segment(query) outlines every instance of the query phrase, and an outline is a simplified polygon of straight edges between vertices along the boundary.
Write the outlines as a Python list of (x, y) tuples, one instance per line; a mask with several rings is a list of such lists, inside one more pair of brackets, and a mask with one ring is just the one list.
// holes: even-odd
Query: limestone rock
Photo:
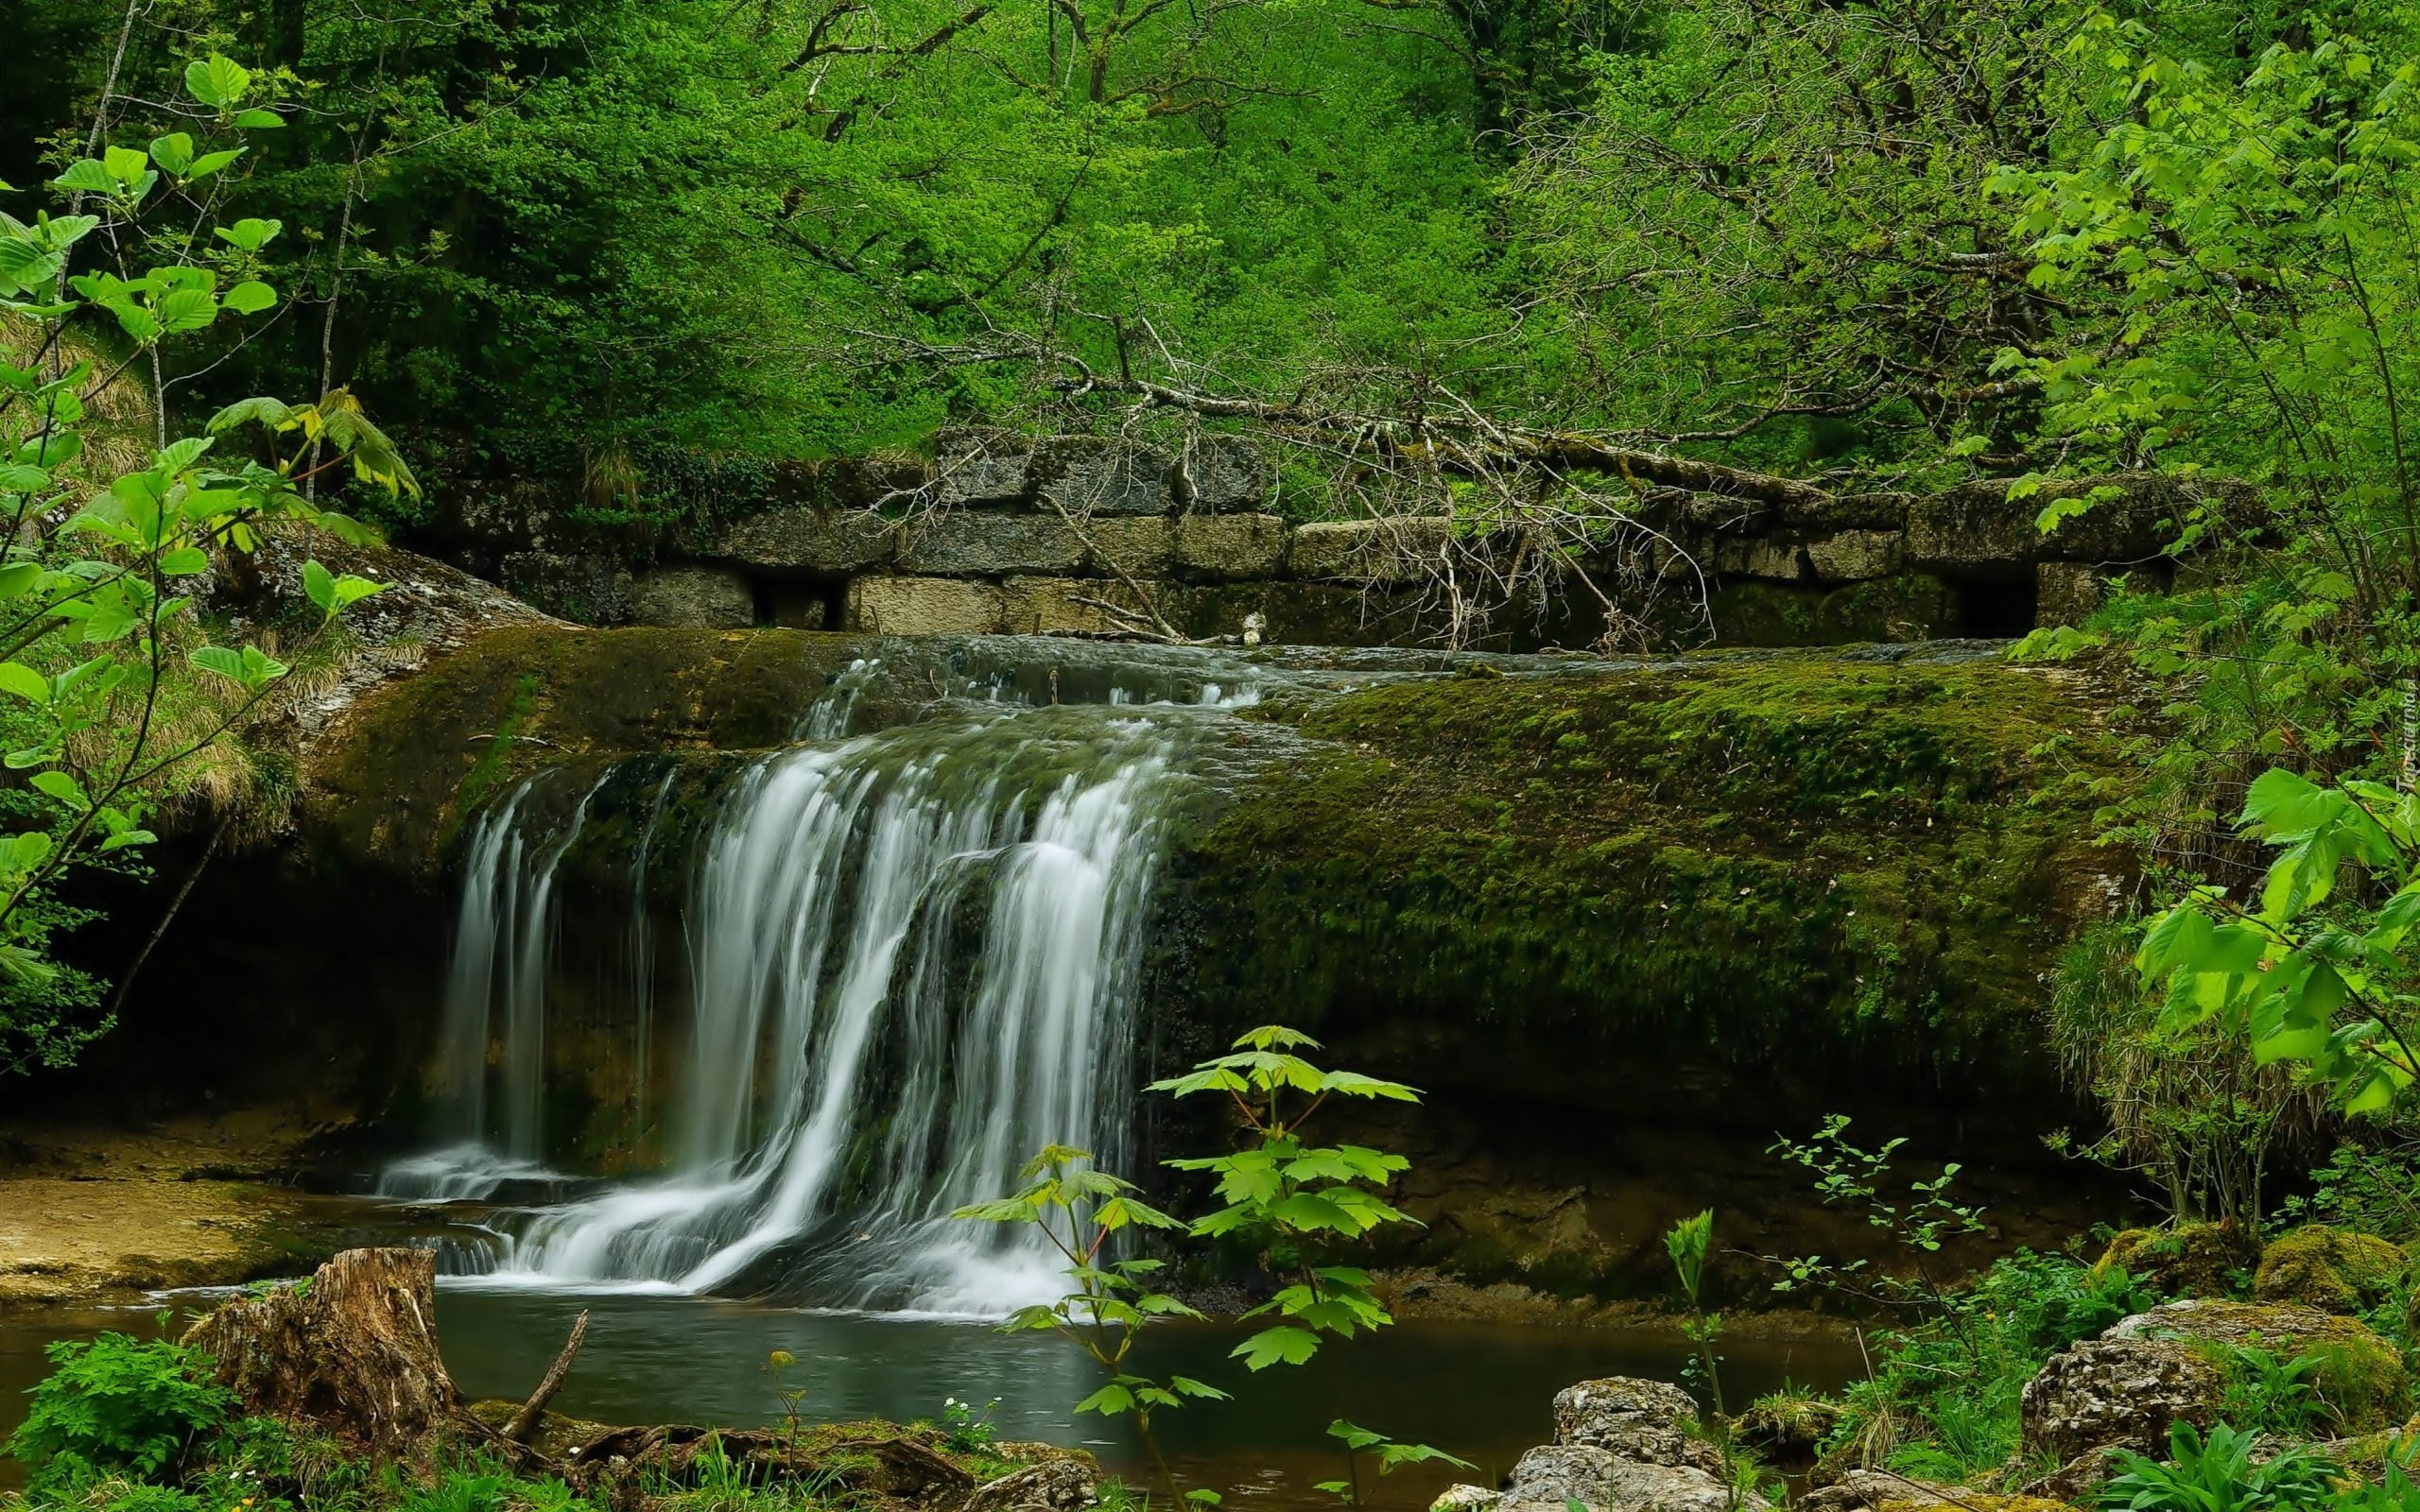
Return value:
[(1482, 1512), (1500, 1503), (1504, 1499), (1503, 1491), (1464, 1484), (1459, 1484), (1447, 1487), (1430, 1503), (1429, 1512)]
[[(1044, 576), (1012, 576), (1002, 581), (998, 624), (1002, 634), (1057, 634), (1075, 633), (1099, 635), (1132, 633), (1139, 627), (1137, 621), (1119, 617), (1101, 606), (1110, 604), (1147, 624), (1150, 615), (1134, 591), (1119, 579)], [(1151, 579), (1136, 580), (1163, 615), (1178, 617), (1168, 584)]]
[(1028, 479), (1043, 500), (1078, 516), (1164, 514), (1173, 507), (1172, 478), (1174, 460), (1165, 449), (1120, 438), (1075, 436), (1049, 438), (1034, 445)]
[(1105, 576), (1158, 577), (1172, 568), (1176, 550), (1175, 521), (1164, 516), (1096, 519), (1085, 523), (1080, 534), (1091, 543), (1080, 563), (1086, 571)]
[(1799, 1512), (1876, 1512), (1887, 1507), (1910, 1512), (1969, 1502), (1975, 1494), (1962, 1486), (1945, 1488), (1887, 1470), (1861, 1468), (1849, 1470), (1833, 1484), (1808, 1492), (1798, 1503)]
[(867, 511), (794, 507), (769, 509), (741, 519), (725, 531), (707, 554), (751, 565), (835, 574), (860, 572), (889, 566), (897, 551), (897, 525), (892, 522)]
[[(1517, 1462), (1499, 1507), (1562, 1509), (1572, 1502), (1605, 1512), (1732, 1512), (1732, 1496), (1720, 1477), (1691, 1466), (1667, 1466), (1629, 1460), (1593, 1445), (1558, 1445), (1531, 1449)], [(1765, 1512), (1767, 1503), (1754, 1495), (1740, 1497), (1740, 1512)]]
[(747, 579), (727, 568), (681, 565), (662, 568), (641, 575), (633, 583), (631, 596), (633, 621), (641, 625), (676, 627), (747, 628), (755, 623), (755, 596)]
[(1723, 1464), (1715, 1446), (1688, 1435), (1683, 1426), (1696, 1421), (1697, 1405), (1685, 1391), (1671, 1383), (1639, 1378), (1613, 1377), (1581, 1383), (1560, 1392), (1554, 1400), (1557, 1443), (1564, 1446), (1583, 1445), (1601, 1448), (1622, 1458), (1660, 1466), (1689, 1466), (1719, 1475)]
[(1192, 513), (1219, 514), (1260, 510), (1270, 502), (1277, 489), (1276, 466), (1260, 449), (1239, 438), (1225, 437), (1198, 437), (1188, 444), (1180, 459), (1180, 485), (1185, 508)]
[(2061, 561), (2038, 563), (2036, 567), (2035, 626), (2040, 627), (2079, 626), (2102, 605), (2107, 587), (2107, 576), (2092, 564)]
[(1822, 582), (1837, 583), (1867, 580), (1893, 576), (1900, 571), (1903, 556), (1903, 536), (1893, 531), (1850, 530), (1810, 543), (1805, 548), (1806, 560), (1814, 576)]
[(498, 565), (503, 586), (525, 601), (556, 615), (590, 626), (606, 627), (629, 622), (631, 576), (614, 558), (601, 554), (530, 550), (506, 554)]
[(848, 593), (847, 627), (873, 634), (988, 634), (999, 632), (1007, 605), (1001, 588), (989, 582), (932, 576), (866, 576), (852, 580)]
[(2306, 1352), (2317, 1356), (2320, 1364), (2312, 1379), (2315, 1389), (2343, 1431), (2356, 1435), (2388, 1427), (2400, 1420), (2409, 1406), (2410, 1383), (2401, 1351), (2356, 1318), (2334, 1315), (2312, 1308), (2278, 1303), (2243, 1303), (2202, 1298), (2171, 1302), (2122, 1320), (2104, 1332), (2103, 1340), (2181, 1340), (2267, 1350), (2285, 1360)]
[(916, 575), (988, 576), (1017, 573), (1068, 573), (1079, 569), (1087, 551), (1080, 534), (1055, 516), (957, 510), (928, 518), (910, 527), (896, 562), (901, 572)]
[(2148, 1453), (2164, 1450), (2171, 1424), (2181, 1419), (2204, 1428), (2213, 1420), (2226, 1383), (2221, 1368), (2187, 1344), (2174, 1340), (2106, 1336), (2078, 1344), (2051, 1358), (2024, 1388), (2021, 1400), (2022, 1439), (2028, 1455), (2049, 1454), (2064, 1462), (2088, 1451), (2117, 1444)]
[(1410, 583), (1425, 579), (1435, 565), (1441, 565), (1451, 535), (1451, 522), (1441, 517), (1420, 516), (1371, 520), (1316, 523), (1298, 527), (1289, 542), (1287, 562), (1288, 573), (1297, 578), (1332, 579), (1378, 584)]
[(1050, 1459), (1025, 1467), (975, 1487), (960, 1505), (959, 1512), (1073, 1512), (1097, 1503), (1097, 1476), (1088, 1461), (1069, 1456)]
[(1809, 1395), (1784, 1393), (1758, 1401), (1737, 1418), (1734, 1428), (1737, 1437), (1768, 1456), (1810, 1458), (1844, 1419), (1845, 1409), (1835, 1402)]
[(1015, 432), (993, 427), (960, 427), (936, 432), (932, 439), (934, 457), (931, 487), (937, 501), (947, 506), (994, 507), (1023, 502), (1030, 495), (1031, 441)]
[(2280, 1237), (2266, 1247), (2259, 1262), (2255, 1281), (2256, 1296), (2262, 1301), (2298, 1303), (2334, 1314), (2356, 1314), (2389, 1300), (2411, 1272), (2411, 1259), (2398, 1246), (2371, 1235), (2312, 1224)]

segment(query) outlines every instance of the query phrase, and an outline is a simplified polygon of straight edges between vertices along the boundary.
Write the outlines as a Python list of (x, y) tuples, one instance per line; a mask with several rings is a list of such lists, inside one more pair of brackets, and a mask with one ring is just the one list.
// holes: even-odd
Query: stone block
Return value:
[(628, 623), (631, 611), (631, 575), (619, 562), (605, 555), (531, 550), (506, 554), (498, 563), (502, 585), (524, 601), (564, 619), (601, 627)]
[(1278, 487), (1275, 463), (1259, 448), (1236, 437), (1196, 437), (1185, 449), (1180, 460), (1181, 478), (1179, 488), (1184, 507), (1189, 512), (1214, 514), (1259, 511), (1272, 503)]
[(2037, 627), (2079, 626), (2100, 606), (2108, 586), (2104, 575), (2089, 563), (2052, 561), (2036, 564), (2035, 623)]
[(630, 592), (632, 622), (643, 626), (727, 629), (748, 627), (755, 624), (755, 597), (750, 583), (735, 570), (708, 566), (675, 565), (638, 575)]
[[(1001, 584), (1004, 632), (1017, 634), (1087, 633), (1104, 634), (1133, 630), (1138, 622), (1122, 619), (1102, 607), (1109, 604), (1141, 616), (1141, 624), (1150, 621), (1135, 592), (1115, 578), (1010, 577)], [(1181, 624), (1184, 606), (1174, 601), (1170, 583), (1137, 579), (1164, 616)]]
[(1021, 504), (1030, 496), (1031, 440), (1016, 432), (992, 427), (964, 427), (941, 430), (933, 436), (932, 487), (937, 501), (946, 506), (998, 507)]
[(743, 519), (728, 527), (706, 554), (750, 565), (831, 574), (856, 573), (889, 566), (897, 551), (897, 524), (863, 510), (832, 510), (797, 507), (769, 509)]
[(1183, 576), (1206, 581), (1245, 581), (1275, 577), (1285, 568), (1289, 534), (1284, 520), (1268, 514), (1185, 515), (1172, 522), (1172, 568)]
[(1046, 502), (1078, 516), (1166, 514), (1174, 507), (1174, 460), (1165, 449), (1115, 438), (1058, 437), (1035, 443), (1028, 480)]
[(1296, 528), (1288, 546), (1287, 563), (1289, 574), (1298, 578), (1392, 584), (1419, 582), (1441, 565), (1451, 535), (1451, 523), (1442, 517), (1419, 516), (1356, 521), (1317, 523)]
[(1753, 537), (1719, 540), (1712, 557), (1717, 574), (1728, 577), (1745, 577), (1770, 581), (1797, 582), (1805, 578), (1808, 571), (1804, 548), (1792, 543)]
[(1847, 530), (1810, 543), (1805, 548), (1806, 561), (1816, 579), (1828, 583), (1855, 582), (1892, 576), (1900, 571), (1903, 555), (1903, 537), (1896, 531)]
[(1056, 516), (958, 510), (935, 515), (909, 525), (896, 560), (902, 572), (920, 575), (996, 576), (1018, 573), (1074, 573), (1083, 564), (1087, 553), (1080, 534)]
[(1003, 627), (1008, 603), (1001, 588), (996, 584), (946, 577), (868, 576), (850, 583), (846, 617), (849, 629), (876, 634), (997, 634)]
[(1091, 541), (1092, 549), (1085, 555), (1085, 571), (1113, 578), (1120, 573), (1138, 577), (1157, 577), (1170, 571), (1176, 555), (1175, 521), (1164, 516), (1096, 519), (1082, 524), (1080, 534)]

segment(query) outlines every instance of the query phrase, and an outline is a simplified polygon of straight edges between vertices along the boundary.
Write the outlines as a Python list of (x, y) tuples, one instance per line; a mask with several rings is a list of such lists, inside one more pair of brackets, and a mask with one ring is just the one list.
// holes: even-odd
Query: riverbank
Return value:
[(266, 1109), (212, 1117), (180, 1118), (145, 1130), (0, 1122), (0, 1305), (124, 1300), (162, 1289), (233, 1284), (267, 1276), (299, 1274), (327, 1256), (348, 1229), (349, 1203), (309, 1194), (287, 1184), (315, 1129)]

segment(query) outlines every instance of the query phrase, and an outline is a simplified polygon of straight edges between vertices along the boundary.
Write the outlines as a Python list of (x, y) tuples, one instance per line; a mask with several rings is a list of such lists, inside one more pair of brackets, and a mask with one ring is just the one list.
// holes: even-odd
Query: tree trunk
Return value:
[(375, 1460), (424, 1461), (441, 1443), (462, 1439), (492, 1441), (496, 1435), (469, 1414), (440, 1356), (434, 1325), (434, 1255), (424, 1249), (383, 1248), (346, 1250), (320, 1267), (307, 1283), (230, 1302), (191, 1329), (183, 1341), (216, 1357), (218, 1380), (236, 1393), (247, 1415), (268, 1415), (332, 1435)]

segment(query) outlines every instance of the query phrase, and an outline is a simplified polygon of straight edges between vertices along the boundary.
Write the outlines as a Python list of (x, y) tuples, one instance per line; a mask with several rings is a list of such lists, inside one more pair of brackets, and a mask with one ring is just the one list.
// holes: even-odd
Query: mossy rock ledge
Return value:
[[(1356, 1109), (1333, 1127), (1412, 1155), (1407, 1204), (1427, 1225), (1404, 1251), (1374, 1257), (1566, 1296), (1662, 1293), (1661, 1228), (1709, 1201), (1760, 1228), (1759, 1247), (1852, 1255), (1872, 1246), (1862, 1219), (1817, 1210), (1801, 1174), (1765, 1153), (1776, 1130), (1804, 1135), (1832, 1110), (1854, 1113), (1861, 1141), (1909, 1136), (1910, 1163), (1965, 1159), (1964, 1195), (1993, 1205), (2002, 1244), (2056, 1242), (2109, 1195), (2040, 1150), (2033, 1131), (2081, 1117), (2038, 1040), (2042, 975), (2060, 946), (2124, 892), (2131, 858), (2096, 844), (2096, 811), (2119, 792), (2126, 765), (2100, 713), (2111, 700), (2084, 672), (2010, 666), (1981, 648), (1886, 648), (1691, 656), (1647, 663), (1437, 661), (1443, 674), (1280, 692), (1244, 713), (1285, 752), (1171, 834), (1146, 964), (1145, 1052), (1157, 1074), (1211, 1053), (1250, 1023), (1288, 1021), (1322, 1035), (1335, 1062), (1410, 1080), (1429, 1094), (1419, 1108)], [(381, 878), (416, 898), (423, 940), (444, 937), (447, 864), (477, 808), (535, 769), (662, 751), (714, 755), (783, 745), (814, 697), (876, 643), (870, 637), (786, 630), (575, 629), (548, 625), (500, 631), (363, 701), (312, 764), (302, 859), (320, 887)], [(421, 1003), (406, 1067), (432, 1049), (442, 964), (426, 948), (380, 989)], [(1156, 1098), (1147, 1104), (1146, 1157), (1200, 1138)], [(409, 1114), (401, 1080), (385, 1116)]]

